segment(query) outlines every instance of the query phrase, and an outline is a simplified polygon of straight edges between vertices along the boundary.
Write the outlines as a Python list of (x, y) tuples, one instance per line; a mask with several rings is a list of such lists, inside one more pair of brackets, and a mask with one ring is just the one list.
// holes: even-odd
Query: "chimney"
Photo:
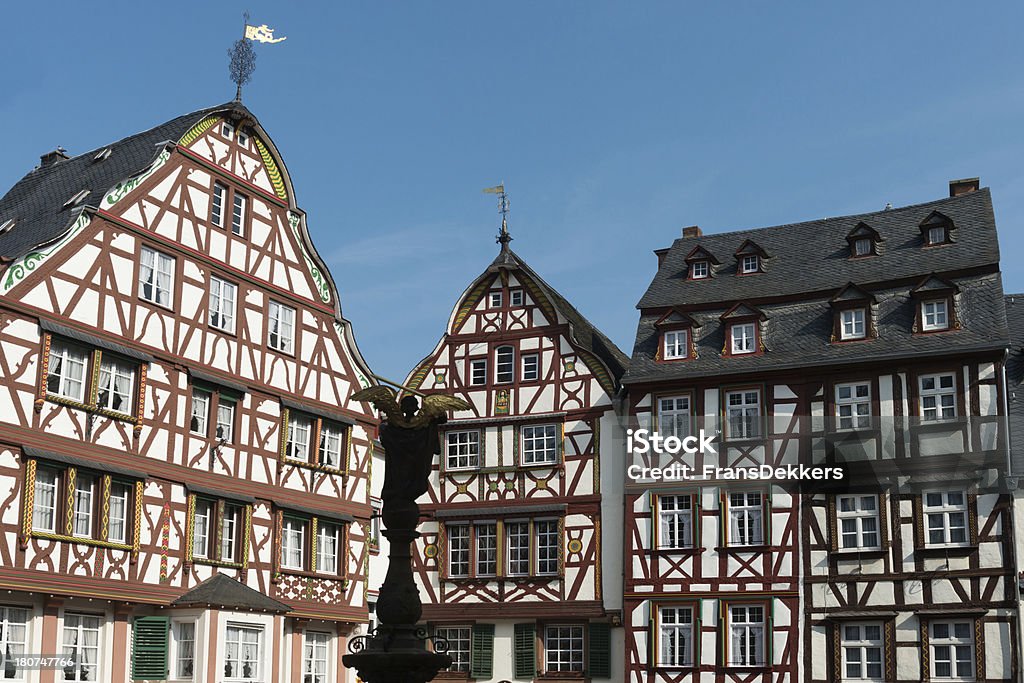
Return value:
[(949, 197), (955, 197), (975, 192), (979, 190), (980, 186), (980, 178), (976, 177), (949, 181)]
[(655, 255), (656, 253), (659, 270), (664, 262), (666, 256), (669, 251), (669, 248), (662, 248), (654, 250)]
[(690, 226), (682, 228), (682, 234), (683, 238), (693, 238), (702, 236), (702, 232), (699, 226)]
[(41, 167), (48, 167), (56, 163), (61, 160), (69, 159), (65, 149), (61, 147), (58, 147), (54, 150), (40, 156)]

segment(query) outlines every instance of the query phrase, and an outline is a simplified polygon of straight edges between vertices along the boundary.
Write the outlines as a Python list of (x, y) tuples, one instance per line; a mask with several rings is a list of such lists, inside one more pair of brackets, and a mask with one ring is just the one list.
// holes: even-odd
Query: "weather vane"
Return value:
[(229, 67), (230, 78), (236, 85), (236, 101), (241, 101), (242, 86), (250, 80), (255, 68), (256, 54), (251, 42), (272, 43), (278, 43), (284, 41), (287, 37), (274, 38), (272, 29), (265, 24), (258, 26), (249, 25), (249, 15), (247, 11), (244, 15), (244, 24), (243, 37), (235, 42), (228, 52), (230, 58)]
[(499, 195), (499, 211), (502, 216), (501, 230), (497, 238), (497, 242), (503, 245), (507, 245), (512, 239), (508, 232), (507, 220), (509, 212), (509, 206), (510, 204), (503, 182), (496, 186), (484, 189), (482, 192)]

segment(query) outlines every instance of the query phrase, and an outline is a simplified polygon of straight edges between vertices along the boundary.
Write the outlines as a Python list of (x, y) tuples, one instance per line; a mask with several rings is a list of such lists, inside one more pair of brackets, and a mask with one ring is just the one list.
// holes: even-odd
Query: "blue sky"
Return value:
[(1007, 291), (1024, 291), (1021, 222), (1024, 217), (1024, 3), (860, 2), (856, 3), (536, 2), (414, 2), (274, 3), (250, 0), (244, 3), (19, 3), (5, 8), (0, 119), (5, 134), (0, 186), (7, 188), (58, 144), (77, 154), (181, 114), (233, 98), (225, 51), (241, 31), (243, 9), (289, 38), (283, 44), (258, 46), (257, 70), (243, 97), (281, 149), (319, 250), (340, 286), (344, 313), (353, 323), (360, 347), (376, 372), (398, 380), (433, 348), (459, 295), (495, 256), (496, 202), (480, 190), (504, 179), (512, 201), (513, 248), (626, 351), (631, 351), (639, 298), (655, 272), (655, 248), (666, 247), (687, 224), (712, 232), (800, 221), (926, 201), (946, 196), (949, 179), (978, 175), (993, 192)]

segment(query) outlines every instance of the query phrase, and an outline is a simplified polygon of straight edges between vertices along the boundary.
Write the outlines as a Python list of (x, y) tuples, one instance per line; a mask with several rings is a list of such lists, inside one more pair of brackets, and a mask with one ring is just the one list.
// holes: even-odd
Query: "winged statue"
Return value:
[(459, 410), (468, 410), (472, 408), (471, 404), (457, 397), (440, 394), (425, 395), (422, 399), (422, 404), (418, 406), (415, 396), (404, 396), (400, 405), (397, 399), (397, 393), (388, 386), (378, 385), (361, 390), (352, 395), (353, 400), (372, 403), (373, 407), (386, 415), (388, 424), (401, 428), (412, 429), (425, 428), (439, 418), (445, 417), (448, 411)]

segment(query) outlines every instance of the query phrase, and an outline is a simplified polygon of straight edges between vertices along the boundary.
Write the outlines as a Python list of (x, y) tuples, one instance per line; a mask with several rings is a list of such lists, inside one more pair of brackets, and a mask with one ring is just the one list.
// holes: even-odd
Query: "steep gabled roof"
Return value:
[[(154, 161), (167, 143), (175, 143), (194, 126), (212, 113), (233, 110), (251, 118), (255, 118), (241, 103), (232, 102), (180, 116), (155, 127), (68, 159), (64, 159), (33, 169), (10, 189), (0, 200), (0, 225), (11, 219), (16, 221), (14, 227), (0, 235), (0, 257), (15, 258), (56, 239), (68, 230), (86, 206), (99, 206), (104, 195), (118, 183), (143, 171)], [(87, 191), (86, 196), (72, 206), (65, 206), (80, 191)]]
[(171, 606), (177, 607), (207, 605), (225, 608), (252, 611), (262, 611), (282, 613), (290, 612), (292, 608), (287, 605), (269, 597), (224, 574), (218, 572), (171, 602)]

